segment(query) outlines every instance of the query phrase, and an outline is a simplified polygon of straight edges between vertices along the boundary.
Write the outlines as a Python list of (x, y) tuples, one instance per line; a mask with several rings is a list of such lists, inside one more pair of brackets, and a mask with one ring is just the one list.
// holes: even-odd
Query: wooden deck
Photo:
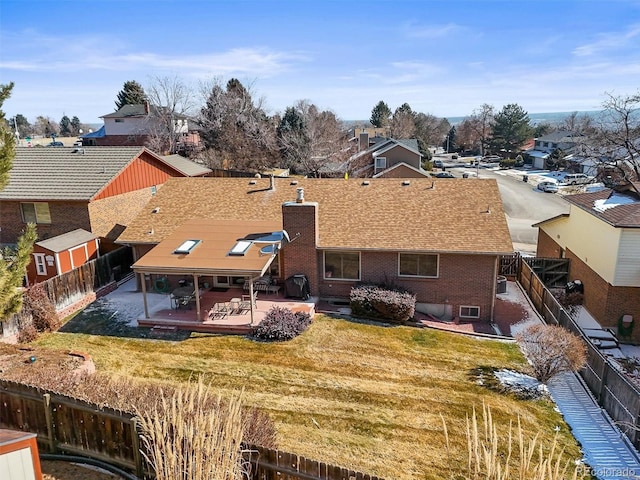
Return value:
[(212, 333), (246, 335), (250, 333), (258, 326), (272, 306), (277, 306), (308, 313), (313, 317), (315, 313), (315, 301), (311, 299), (305, 302), (286, 298), (279, 292), (275, 293), (259, 292), (253, 314), (253, 322), (249, 309), (238, 312), (232, 312), (223, 318), (209, 319), (208, 311), (217, 303), (228, 302), (233, 298), (241, 298), (245, 293), (242, 289), (230, 288), (226, 291), (205, 291), (200, 298), (201, 310), (198, 318), (195, 303), (191, 303), (188, 307), (154, 309), (151, 305), (149, 318), (139, 318), (137, 326), (171, 330), (175, 329), (206, 333)]

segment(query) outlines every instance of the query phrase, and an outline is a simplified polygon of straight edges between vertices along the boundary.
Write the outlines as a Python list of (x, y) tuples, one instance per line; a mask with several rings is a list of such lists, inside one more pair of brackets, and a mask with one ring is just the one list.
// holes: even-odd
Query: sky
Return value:
[(640, 91), (640, 0), (470, 0), (369, 0), (365, 2), (334, 0), (150, 0), (1, 0), (0, 5), (0, 83), (16, 82), (11, 96), (2, 107), (8, 118), (20, 113), (33, 123), (39, 114), (59, 121), (63, 115), (76, 116), (84, 123), (101, 123), (100, 117), (114, 111), (116, 97), (126, 81), (134, 80), (146, 87), (159, 78), (178, 78), (193, 90), (198, 105), (204, 104), (203, 86), (237, 77), (256, 97), (263, 99), (268, 114), (275, 114), (303, 99), (332, 111), (343, 120), (369, 119), (374, 106), (382, 100), (393, 110), (405, 102), (415, 111), (443, 117), (466, 116), (486, 103), (498, 109), (515, 102), (531, 113), (599, 110), (607, 94), (630, 95)]

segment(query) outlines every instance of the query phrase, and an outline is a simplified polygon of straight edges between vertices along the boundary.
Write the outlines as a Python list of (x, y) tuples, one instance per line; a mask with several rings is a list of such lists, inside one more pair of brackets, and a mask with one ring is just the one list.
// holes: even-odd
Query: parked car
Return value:
[(441, 172), (434, 175), (437, 178), (455, 178), (454, 175), (449, 172)]
[(559, 190), (558, 184), (556, 182), (550, 181), (542, 181), (544, 182), (540, 182), (537, 186), (538, 189), (544, 192), (551, 193), (557, 193)]
[(442, 168), (444, 165), (442, 160), (437, 159), (433, 161), (433, 166), (437, 168)]
[(496, 155), (487, 155), (489, 156), (484, 156), (481, 161), (484, 162), (498, 162), (502, 160), (502, 159), (500, 156)]
[(49, 143), (48, 146), (53, 147), (62, 147), (64, 146), (63, 142), (57, 141), (53, 141)]
[(566, 174), (562, 182), (568, 185), (573, 185), (590, 183), (594, 178), (583, 173), (578, 173), (574, 174)]

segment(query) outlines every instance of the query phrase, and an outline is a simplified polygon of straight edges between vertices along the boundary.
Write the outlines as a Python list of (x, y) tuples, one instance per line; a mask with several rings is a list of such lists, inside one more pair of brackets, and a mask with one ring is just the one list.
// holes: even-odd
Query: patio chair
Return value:
[(245, 305), (247, 309), (250, 309), (251, 302), (253, 304), (254, 308), (257, 306), (257, 298), (258, 292), (254, 290), (252, 299), (250, 295), (242, 295), (242, 299), (241, 303)]
[(208, 319), (211, 320), (222, 319), (226, 318), (229, 313), (230, 308), (227, 303), (215, 303), (213, 307), (209, 310), (208, 315)]

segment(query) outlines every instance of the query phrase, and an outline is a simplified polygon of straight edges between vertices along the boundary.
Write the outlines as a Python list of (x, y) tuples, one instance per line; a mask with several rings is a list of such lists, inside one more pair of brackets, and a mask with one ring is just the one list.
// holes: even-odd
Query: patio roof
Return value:
[[(256, 277), (263, 275), (271, 263), (275, 255), (270, 253), (261, 253), (261, 248), (268, 244), (255, 239), (262, 234), (268, 235), (282, 230), (281, 222), (270, 221), (193, 219), (184, 223), (141, 258), (133, 266), (133, 270), (137, 273), (210, 275), (227, 275)], [(247, 250), (233, 248), (242, 239)], [(183, 250), (176, 252), (184, 243), (190, 241)], [(238, 251), (231, 253), (232, 249)]]

